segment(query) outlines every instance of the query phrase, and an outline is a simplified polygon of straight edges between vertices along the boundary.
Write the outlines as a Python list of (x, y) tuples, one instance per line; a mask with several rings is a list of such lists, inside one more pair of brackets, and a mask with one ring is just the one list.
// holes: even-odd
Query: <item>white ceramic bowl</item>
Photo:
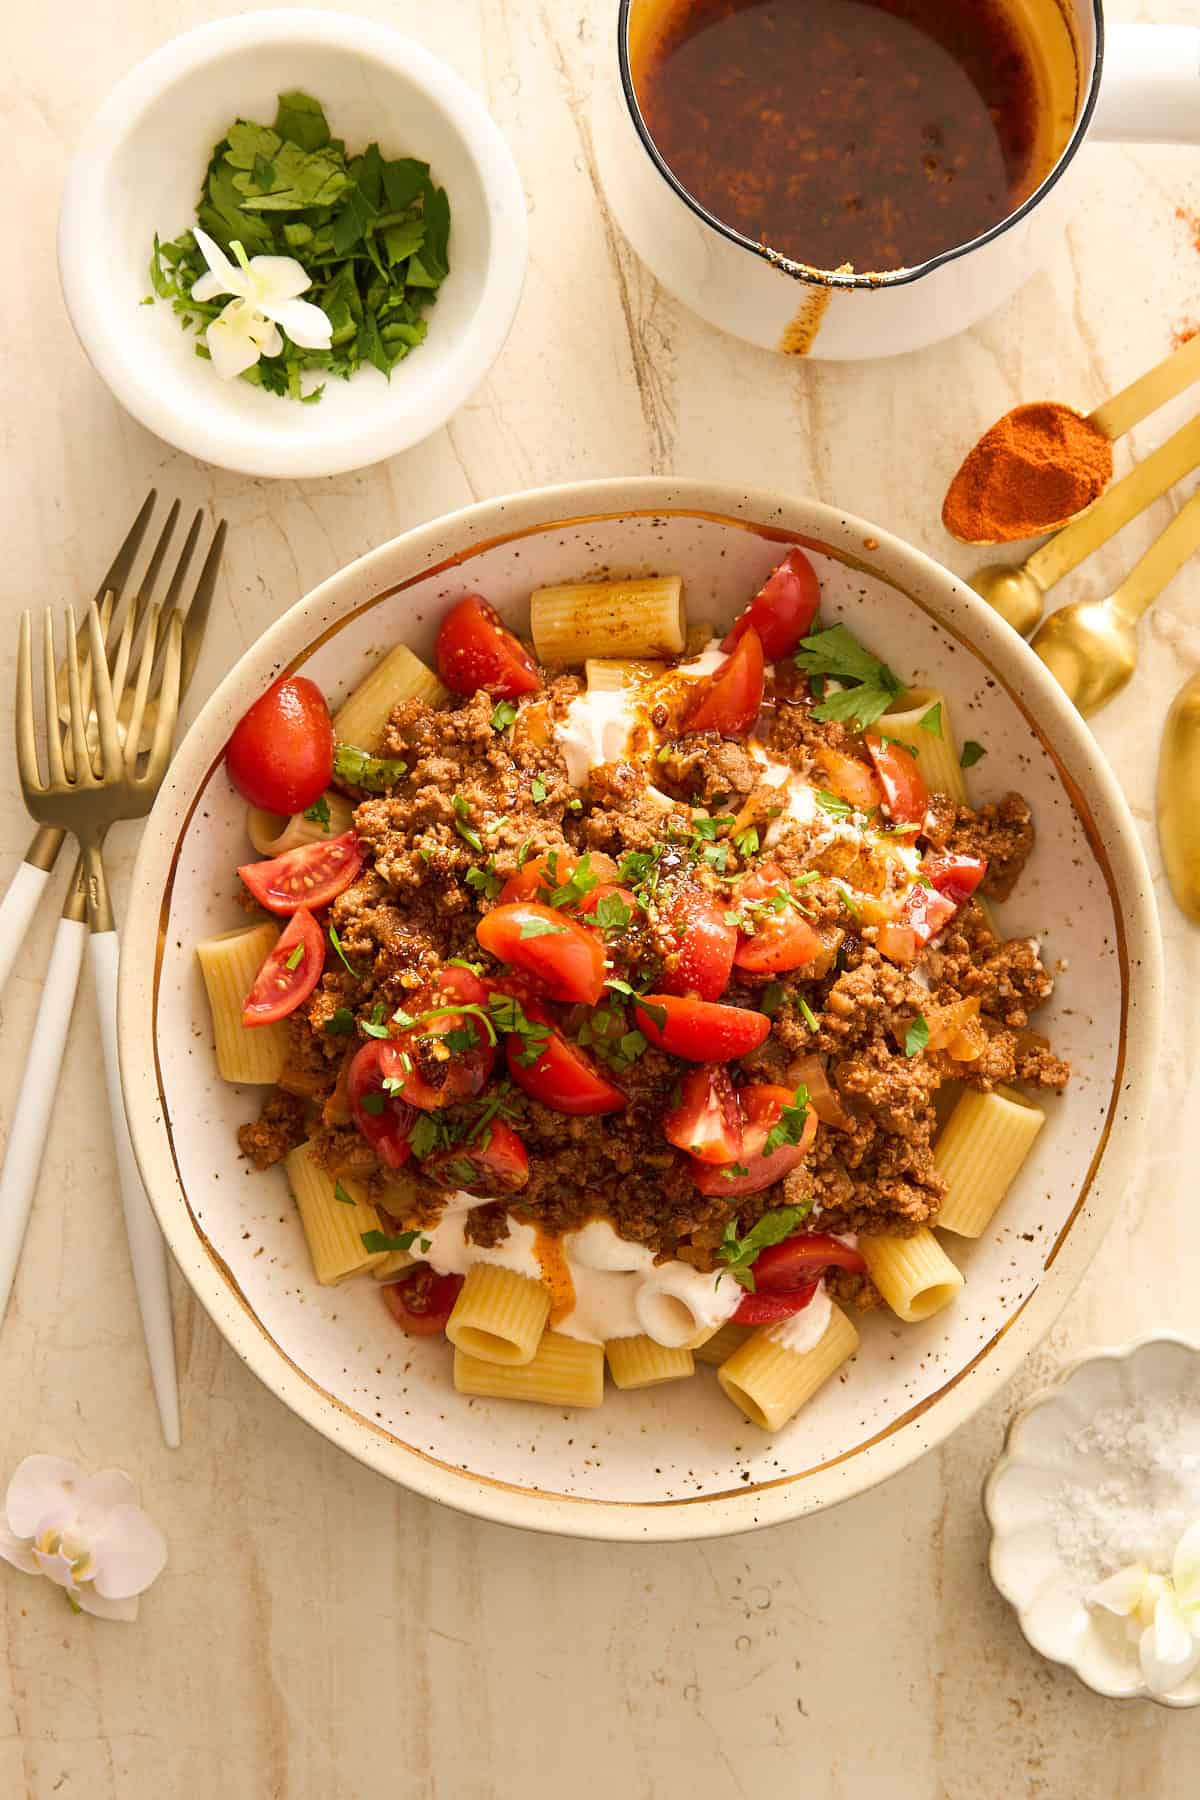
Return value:
[[(423, 1493), (504, 1522), (613, 1539), (700, 1537), (777, 1522), (849, 1496), (912, 1461), (985, 1401), (1043, 1333), (1082, 1273), (1136, 1168), (1143, 1084), (1153, 1072), (1160, 985), (1158, 934), (1148, 876), (1123, 799), (1089, 732), (1037, 658), (970, 590), (918, 551), (823, 504), (659, 477), (584, 483), (487, 502), (411, 532), (354, 563), (285, 614), (236, 665), (185, 737), (144, 835), (124, 940), (120, 1023), (127, 1102), (139, 1161), (173, 1253), (236, 1352), (298, 1413), (367, 1463)], [(222, 748), (236, 719), (282, 668), (304, 669), (336, 697), (399, 637), (427, 656), (447, 603), (476, 588), (523, 628), (530, 588), (595, 573), (681, 572), (691, 618), (729, 621), (792, 539), (812, 549), (823, 586), (823, 616), (844, 619), (906, 676), (946, 688), (959, 731), (989, 748), (971, 781), (983, 797), (1017, 785), (1037, 810), (1041, 843), (1003, 923), (1042, 934), (1050, 960), (1070, 959), (1043, 1025), (1078, 1070), (993, 1230), (975, 1245), (952, 1241), (969, 1281), (957, 1306), (916, 1328), (879, 1313), (866, 1320), (857, 1361), (781, 1434), (767, 1437), (740, 1421), (709, 1377), (641, 1393), (611, 1393), (601, 1411), (583, 1414), (459, 1399), (443, 1344), (399, 1335), (369, 1281), (330, 1291), (316, 1286), (282, 1175), (256, 1176), (239, 1159), (233, 1131), (259, 1101), (218, 1081), (193, 943), (238, 921), (233, 870), (245, 855), (244, 812), (223, 775)]]
[(1044, 1657), (1067, 1666), (1089, 1687), (1106, 1698), (1148, 1698), (1175, 1709), (1200, 1706), (1200, 1670), (1167, 1695), (1152, 1694), (1140, 1675), (1135, 1648), (1125, 1636), (1123, 1621), (1085, 1606), (1080, 1581), (1065, 1563), (1058, 1545), (1054, 1512), (1056, 1491), (1063, 1482), (1097, 1487), (1111, 1477), (1103, 1460), (1072, 1449), (1072, 1440), (1101, 1410), (1131, 1402), (1182, 1399), (1200, 1421), (1200, 1348), (1174, 1335), (1145, 1337), (1125, 1347), (1093, 1352), (1068, 1366), (1054, 1384), (1034, 1396), (1012, 1418), (1002, 1452), (984, 1487), (984, 1508), (993, 1532), (988, 1565), (995, 1585), (1013, 1607), (1028, 1643)]
[[(291, 9), (231, 16), (173, 39), (126, 75), (86, 126), (66, 180), (59, 222), (59, 268), (66, 305), (79, 338), (98, 373), (130, 413), (164, 440), (207, 462), (255, 476), (312, 477), (359, 468), (404, 450), (439, 428), (479, 385), (505, 342), (519, 300), (527, 253), (527, 211), (512, 153), (477, 96), (452, 70), (415, 42), (353, 14)], [(320, 404), (302, 407), (242, 381), (222, 382), (194, 351), (195, 335), (182, 329), (167, 301), (144, 307), (154, 233), (169, 239), (191, 225), (211, 148), (237, 116), (271, 122), (279, 92), (301, 87), (322, 102), (334, 133), (354, 151), (377, 139), (386, 155), (414, 155), (428, 162), (451, 202), (450, 272), (430, 310), (428, 339), (386, 378), (372, 367), (327, 383)]]

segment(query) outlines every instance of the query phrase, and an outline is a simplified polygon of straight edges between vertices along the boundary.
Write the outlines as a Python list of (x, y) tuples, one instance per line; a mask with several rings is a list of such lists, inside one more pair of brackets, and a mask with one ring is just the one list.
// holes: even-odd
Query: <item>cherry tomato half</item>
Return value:
[(552, 908), (535, 902), (518, 902), (496, 907), (481, 920), (476, 929), (477, 940), (487, 952), (534, 977), (550, 997), (594, 1006), (604, 992), (605, 962), (603, 943), (597, 934)]
[(429, 1264), (419, 1264), (402, 1274), (398, 1280), (386, 1283), (382, 1289), (383, 1300), (393, 1318), (408, 1335), (417, 1336), (435, 1335), (443, 1331), (465, 1279), (457, 1274), (438, 1275)]
[(225, 752), (226, 769), (233, 786), (252, 805), (284, 817), (311, 806), (329, 785), (333, 768), (334, 734), (328, 707), (320, 688), (307, 677), (289, 676), (280, 678), (253, 704), (235, 728)]
[(298, 908), (259, 970), (245, 1003), (242, 1015), (242, 1026), (253, 1027), (274, 1023), (293, 1013), (313, 990), (322, 972), (325, 956), (325, 938), (319, 926), (308, 909)]
[(701, 1162), (722, 1165), (737, 1162), (742, 1146), (742, 1120), (738, 1097), (726, 1069), (720, 1065), (707, 1065), (689, 1071), (683, 1078), (680, 1104), (665, 1118), (663, 1129), (666, 1140)]
[(685, 888), (671, 908), (665, 934), (671, 947), (661, 980), (664, 991), (677, 995), (694, 994), (706, 1001), (717, 1001), (728, 985), (738, 940), (737, 930), (724, 921), (725, 906), (696, 888)]
[[(737, 906), (754, 926), (753, 933), (743, 932), (738, 936), (733, 961), (739, 967), (754, 973), (779, 973), (806, 965), (815, 959), (824, 947), (821, 939), (790, 899), (786, 880), (781, 870), (770, 864), (762, 864), (741, 883), (737, 891)], [(780, 912), (766, 908), (781, 895), (787, 898), (787, 904)]]
[(442, 623), (437, 634), (435, 654), (439, 676), (452, 692), (469, 695), (482, 688), (499, 698), (513, 698), (540, 688), (542, 681), (534, 661), (515, 636), (505, 628), (497, 611), (478, 595), (470, 595), (453, 607)]
[(756, 1289), (762, 1293), (790, 1293), (805, 1286), (829, 1267), (838, 1267), (861, 1273), (867, 1266), (858, 1251), (831, 1235), (819, 1233), (798, 1233), (761, 1251), (753, 1264)]
[[(785, 1293), (746, 1293), (732, 1317), (733, 1324), (756, 1325), (774, 1323), (793, 1316), (805, 1308), (816, 1294), (820, 1281), (820, 1276), (809, 1279), (804, 1285)], [(757, 1278), (757, 1261), (754, 1266)]]
[(935, 889), (958, 906), (963, 905), (979, 886), (987, 872), (988, 864), (986, 859), (960, 854), (936, 854), (925, 857), (921, 871), (932, 883)]
[(799, 1142), (782, 1144), (770, 1152), (765, 1147), (771, 1130), (779, 1121), (784, 1107), (793, 1104), (793, 1091), (773, 1084), (756, 1084), (739, 1090), (744, 1117), (742, 1149), (736, 1162), (723, 1169), (695, 1161), (690, 1168), (693, 1180), (702, 1194), (734, 1198), (757, 1193), (781, 1180), (802, 1162), (815, 1138), (818, 1116), (810, 1106), (807, 1111)]
[(388, 1075), (399, 1084), (396, 1091), (401, 1099), (421, 1110), (435, 1110), (476, 1096), (484, 1089), (494, 1067), (498, 1051), (479, 1015), (455, 1010), (455, 1001), (472, 1006), (486, 1005), (487, 989), (470, 971), (453, 964), (439, 971), (435, 986), (405, 1009), (420, 1021), (384, 1043)]
[(793, 547), (771, 574), (758, 593), (739, 617), (721, 645), (722, 650), (731, 653), (748, 629), (754, 629), (759, 636), (766, 661), (774, 662), (790, 654), (810, 631), (819, 605), (819, 586), (812, 565), (802, 551)]
[(924, 819), (929, 803), (929, 790), (920, 772), (916, 756), (903, 744), (868, 733), (865, 742), (883, 787), (886, 804), (894, 821), (905, 823), (920, 823)]
[(616, 898), (625, 906), (630, 915), (629, 924), (638, 914), (636, 895), (629, 889), (611, 882), (599, 882), (597, 886), (589, 891), (578, 904), (576, 911), (581, 918), (591, 918), (603, 899)]
[(537, 1046), (514, 1033), (505, 1040), (508, 1072), (517, 1086), (550, 1109), (570, 1115), (598, 1115), (625, 1109), (626, 1097), (602, 1072), (596, 1063), (554, 1027), (546, 1010), (526, 1000), (523, 1009), (528, 1018), (546, 1027), (545, 1046), (532, 1064), (521, 1061)]
[[(547, 901), (550, 893), (555, 887), (568, 881), (576, 868), (578, 860), (572, 852), (561, 850), (530, 858), (516, 874), (505, 881), (498, 895), (498, 904), (505, 905), (516, 901), (537, 899)], [(549, 866), (553, 858), (553, 872)]]
[(635, 1000), (634, 1009), (638, 1026), (653, 1045), (687, 1061), (722, 1063), (741, 1057), (760, 1046), (769, 1034), (771, 1022), (765, 1015), (748, 1009), (655, 992)]
[(423, 1160), (422, 1169), (429, 1179), (441, 1185), (482, 1195), (495, 1195), (514, 1192), (526, 1185), (529, 1178), (528, 1157), (523, 1143), (515, 1131), (501, 1120), (493, 1119), (476, 1142), (452, 1145)]
[(987, 860), (964, 855), (933, 856), (925, 857), (920, 872), (928, 885), (919, 884), (910, 889), (898, 920), (881, 928), (878, 941), (879, 950), (896, 962), (914, 961), (917, 950), (945, 930), (978, 886), (987, 870)]
[(385, 1087), (385, 1082), (394, 1083), (405, 1073), (399, 1055), (390, 1041), (373, 1039), (359, 1050), (351, 1063), (347, 1080), (347, 1096), (352, 1119), (361, 1134), (383, 1162), (393, 1170), (403, 1165), (412, 1154), (408, 1138), (417, 1115), (415, 1108), (399, 1097), (393, 1087)]
[(748, 627), (724, 665), (711, 676), (696, 681), (679, 728), (688, 733), (713, 731), (727, 737), (745, 735), (753, 724), (761, 707), (764, 682), (764, 649), (755, 629)]
[(363, 856), (354, 832), (350, 831), (325, 842), (320, 841), (300, 846), (275, 858), (241, 866), (237, 872), (257, 901), (268, 910), (282, 914), (292, 913), (302, 906), (312, 910), (324, 908), (353, 881), (362, 866)]
[(883, 797), (883, 790), (872, 769), (866, 762), (828, 746), (822, 746), (817, 753), (818, 766), (827, 788), (859, 811), (868, 812), (880, 803)]

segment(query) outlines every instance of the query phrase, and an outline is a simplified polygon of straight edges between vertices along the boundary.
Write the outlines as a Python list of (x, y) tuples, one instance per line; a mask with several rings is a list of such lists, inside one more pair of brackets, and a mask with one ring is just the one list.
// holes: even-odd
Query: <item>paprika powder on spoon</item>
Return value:
[(1099, 497), (1113, 473), (1112, 441), (1094, 423), (1069, 407), (1057, 402), (1034, 402), (1015, 407), (992, 426), (969, 453), (951, 483), (943, 505), (942, 520), (947, 531), (961, 541), (978, 544), (1003, 543), (1041, 535), (1061, 525)]

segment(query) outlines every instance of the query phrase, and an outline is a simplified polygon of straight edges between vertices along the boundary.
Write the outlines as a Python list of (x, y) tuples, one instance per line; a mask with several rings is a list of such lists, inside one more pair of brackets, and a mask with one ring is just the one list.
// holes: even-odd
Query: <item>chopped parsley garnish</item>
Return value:
[(303, 818), (308, 822), (320, 824), (325, 832), (328, 832), (330, 824), (330, 810), (326, 794), (321, 794), (315, 802), (303, 812)]
[(547, 873), (556, 884), (549, 892), (549, 904), (556, 908), (578, 905), (598, 883), (599, 877), (591, 871), (590, 853), (585, 853), (576, 866), (569, 878), (561, 883), (557, 882), (558, 866), (558, 853), (553, 851), (547, 859)]
[(370, 1116), (382, 1115), (387, 1105), (387, 1095), (381, 1090), (361, 1094), (357, 1103), (362, 1111)]
[(342, 1007), (337, 1009), (329, 1019), (325, 1021), (324, 1029), (327, 1034), (335, 1036), (350, 1035), (355, 1031), (355, 1018), (353, 1012), (348, 1008)]
[(514, 724), (518, 715), (516, 706), (509, 699), (503, 699), (498, 702), (494, 708), (491, 717), (491, 725), (493, 730), (499, 733), (504, 731)]
[(409, 1134), (409, 1142), (413, 1155), (422, 1160), (439, 1147), (440, 1135), (438, 1123), (426, 1113), (422, 1112), (418, 1116)]
[(784, 986), (779, 981), (772, 981), (765, 986), (761, 995), (760, 1004), (762, 1012), (769, 1017), (774, 1017), (783, 1001), (785, 996)]
[(745, 1176), (749, 1174), (748, 1166), (736, 1162), (723, 1168), (721, 1172), (724, 1179), (731, 1180)]
[(503, 884), (500, 878), (495, 872), (494, 859), (490, 859), (486, 867), (474, 866), (467, 871), (465, 879), (468, 886), (490, 900), (497, 897)]
[(703, 861), (720, 873), (724, 873), (728, 861), (729, 849), (727, 844), (707, 844), (702, 847), (701, 853)]
[(970, 768), (988, 754), (986, 750), (979, 742), (972, 740), (966, 740), (963, 744), (960, 756), (960, 766), (964, 769)]
[(474, 962), (464, 958), (455, 957), (447, 959), (447, 966), (456, 966), (464, 969), (478, 977), (482, 974), (484, 966), (481, 962)]
[(749, 827), (735, 834), (732, 840), (739, 857), (743, 860), (747, 860), (758, 852), (760, 848), (760, 840), (757, 828)]
[(813, 718), (851, 723), (862, 731), (876, 722), (903, 691), (903, 685), (888, 667), (863, 648), (844, 625), (839, 624), (804, 638), (793, 659), (797, 667), (810, 676), (832, 677), (840, 682), (855, 684), (831, 693), (827, 690), (813, 710)]
[(622, 884), (637, 888), (655, 872), (655, 866), (662, 853), (661, 847), (657, 847), (652, 851), (634, 851), (626, 853), (618, 867), (618, 881)]
[(833, 817), (842, 818), (850, 817), (854, 810), (851, 804), (841, 797), (824, 788), (816, 791), (816, 801), (819, 806)]
[(942, 703), (938, 700), (918, 721), (919, 728), (939, 739), (944, 738), (942, 712)]
[(816, 1033), (819, 1028), (818, 1020), (807, 1000), (800, 998), (797, 1003), (802, 1016), (810, 1031)]
[(810, 870), (795, 878), (792, 883), (793, 888), (805, 887), (821, 879), (821, 872), (817, 870)]
[(606, 935), (619, 935), (627, 929), (633, 916), (631, 908), (615, 893), (602, 896), (598, 901), (590, 916), (592, 923)]
[(334, 1196), (337, 1201), (348, 1206), (355, 1206), (357, 1201), (345, 1188), (340, 1181), (335, 1181), (334, 1190)]
[(660, 1032), (665, 1028), (667, 1020), (667, 1009), (664, 1005), (650, 1002), (643, 997), (639, 997), (637, 1001), (638, 1009), (646, 1015)]
[(733, 815), (725, 815), (709, 816), (701, 814), (693, 814), (691, 820), (694, 840), (698, 842), (711, 841), (717, 838), (722, 828), (732, 825), (735, 821)]
[(909, 1026), (904, 1039), (904, 1053), (907, 1058), (913, 1058), (927, 1047), (930, 1035), (930, 1030), (924, 1015), (918, 1014)]
[(407, 773), (407, 764), (401, 760), (377, 757), (358, 747), (340, 742), (334, 752), (333, 773), (348, 785), (372, 792), (381, 792), (397, 784)]
[(453, 805), (455, 816), (455, 828), (458, 834), (471, 848), (481, 852), (484, 848), (482, 840), (477, 830), (468, 822), (471, 815), (469, 804), (462, 795), (456, 794), (453, 798)]
[[(395, 1235), (391, 1235), (379, 1230), (371, 1230), (360, 1234), (362, 1244), (368, 1253), (409, 1251), (413, 1243), (423, 1235), (420, 1227)], [(424, 1238), (422, 1247), (427, 1249), (432, 1241)]]
[(392, 1015), (393, 1021), (404, 1029), (409, 1029), (416, 1025), (417, 1021), (416, 1017), (409, 1012), (402, 1008), (398, 1008)]
[(295, 971), (304, 959), (305, 953), (305, 945), (301, 942), (296, 944), (286, 961), (285, 966), (288, 971)]
[(519, 937), (522, 941), (533, 939), (546, 935), (559, 934), (566, 931), (566, 926), (536, 917), (525, 919), (520, 928)]
[(920, 752), (918, 747), (910, 744), (901, 739), (890, 736), (885, 733), (877, 733), (878, 744), (882, 747), (890, 745), (900, 750), (915, 759), (919, 757)]
[[(418, 1028), (436, 1018), (465, 1016), (481, 1019), (489, 1043), (495, 1044), (497, 1039), (488, 1008), (476, 1003), (463, 1001), (455, 1004), (430, 1009), (414, 1017), (405, 1013), (404, 1022), (408, 1028)], [(454, 1028), (441, 1035), (441, 1041), (452, 1053), (475, 1048), (478, 1042), (478, 1035), (473, 1025), (467, 1035), (464, 1028)], [(395, 1013), (392, 1019), (401, 1023), (401, 1014)]]
[(802, 1082), (795, 1090), (792, 1101), (782, 1108), (780, 1118), (768, 1133), (764, 1146), (764, 1153), (768, 1155), (783, 1147), (801, 1143), (808, 1114), (809, 1093), (807, 1088)]
[(846, 911), (856, 922), (861, 922), (862, 916), (860, 908), (847, 889), (839, 883), (838, 888), (839, 896)]
[(530, 1067), (537, 1062), (546, 1049), (553, 1034), (552, 1027), (543, 1022), (528, 1019), (517, 997), (493, 992), (488, 1001), (488, 1018), (498, 1032), (521, 1038), (522, 1044), (517, 1059), (523, 1067)]
[(802, 1205), (775, 1209), (762, 1215), (743, 1238), (738, 1238), (735, 1221), (726, 1225), (724, 1240), (715, 1253), (727, 1266), (717, 1276), (718, 1284), (723, 1273), (728, 1273), (741, 1285), (751, 1292), (755, 1291), (755, 1279), (751, 1268), (761, 1251), (788, 1238), (795, 1233), (811, 1209), (811, 1200)]
[(362, 1030), (370, 1037), (378, 1039), (386, 1039), (389, 1035), (388, 1027), (384, 1022), (386, 1009), (383, 1003), (379, 1002), (373, 1007), (370, 1019), (361, 1021)]
[(331, 924), (328, 928), (328, 934), (332, 946), (350, 975), (356, 980), (363, 979), (354, 969), (347, 958), (338, 933), (335, 926)]
[(518, 869), (523, 869), (529, 857), (532, 840), (527, 838), (520, 846), (517, 852), (517, 865)]
[(541, 805), (546, 801), (548, 791), (544, 779), (539, 776), (534, 776), (531, 782), (531, 797), (535, 805)]

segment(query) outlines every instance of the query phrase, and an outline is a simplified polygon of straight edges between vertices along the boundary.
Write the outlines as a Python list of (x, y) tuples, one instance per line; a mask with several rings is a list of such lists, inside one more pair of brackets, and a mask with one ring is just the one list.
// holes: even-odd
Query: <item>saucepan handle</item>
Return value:
[(1167, 142), (1200, 143), (1200, 31), (1199, 27), (1132, 23), (1109, 25), (1099, 96), (1090, 134), (1093, 140), (1133, 143)]

